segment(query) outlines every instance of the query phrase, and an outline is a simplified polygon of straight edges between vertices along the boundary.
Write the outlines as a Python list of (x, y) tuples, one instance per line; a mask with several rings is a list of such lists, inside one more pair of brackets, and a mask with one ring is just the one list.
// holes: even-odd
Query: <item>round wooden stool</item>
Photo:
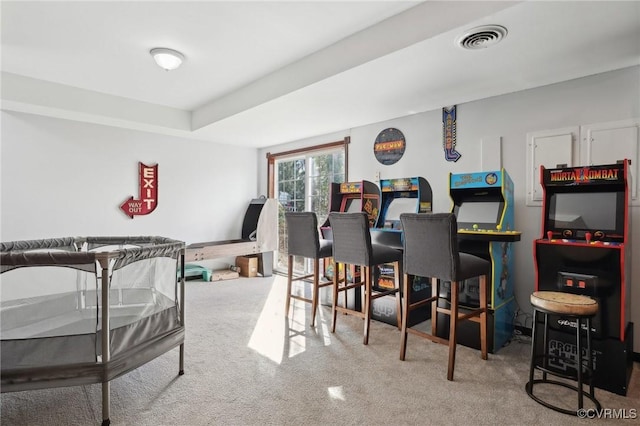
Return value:
[[(529, 380), (525, 387), (527, 394), (537, 402), (556, 411), (571, 415), (577, 415), (579, 410), (583, 409), (584, 396), (588, 398), (595, 404), (595, 408), (599, 410), (601, 406), (594, 394), (593, 377), (593, 362), (591, 348), (591, 320), (598, 311), (598, 302), (586, 296), (560, 292), (548, 291), (539, 291), (533, 293), (530, 298), (533, 309), (532, 341)], [(576, 325), (576, 344), (577, 350), (576, 359), (567, 356), (553, 355), (548, 352), (549, 320), (549, 315), (560, 315)], [(578, 406), (576, 410), (571, 410), (559, 407), (541, 399), (533, 393), (534, 385), (542, 383), (561, 386), (576, 391), (578, 396)], [(575, 374), (560, 373), (549, 368), (549, 361), (560, 361), (576, 369)], [(539, 315), (542, 315), (543, 329), (542, 353), (537, 349), (539, 336), (537, 324)], [(576, 385), (548, 378), (549, 375), (577, 381)], [(539, 369), (542, 373), (542, 379), (534, 379), (534, 372)], [(586, 337), (586, 352), (583, 356), (583, 333)], [(589, 392), (584, 392), (583, 387), (585, 380), (589, 385)]]

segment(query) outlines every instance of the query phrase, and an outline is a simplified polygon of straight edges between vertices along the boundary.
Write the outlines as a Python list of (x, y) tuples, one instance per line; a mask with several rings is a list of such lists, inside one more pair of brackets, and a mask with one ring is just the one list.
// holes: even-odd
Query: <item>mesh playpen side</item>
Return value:
[(184, 262), (185, 246), (183, 242), (161, 237), (83, 237), (9, 242), (1, 243), (0, 297), (1, 379), (2, 392), (102, 383), (103, 426), (109, 424), (110, 381), (179, 346), (179, 375), (184, 372)]

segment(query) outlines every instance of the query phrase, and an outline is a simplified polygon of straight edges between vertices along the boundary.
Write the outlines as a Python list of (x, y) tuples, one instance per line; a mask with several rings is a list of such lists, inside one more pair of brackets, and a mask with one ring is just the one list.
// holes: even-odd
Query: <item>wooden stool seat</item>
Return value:
[(559, 314), (581, 316), (591, 316), (596, 314), (598, 310), (598, 303), (589, 297), (575, 294), (551, 291), (538, 291), (531, 294), (530, 299), (532, 306), (550, 313)]

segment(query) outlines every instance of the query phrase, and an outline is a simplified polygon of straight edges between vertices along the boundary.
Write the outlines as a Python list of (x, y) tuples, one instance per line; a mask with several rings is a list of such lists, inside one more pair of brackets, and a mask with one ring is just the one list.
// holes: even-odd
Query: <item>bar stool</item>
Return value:
[[(335, 332), (337, 311), (364, 318), (364, 344), (368, 345), (372, 300), (389, 295), (395, 295), (397, 310), (397, 324), (400, 325), (401, 316), (399, 277), (402, 261), (402, 251), (378, 244), (372, 244), (367, 213), (362, 212), (354, 213), (346, 213), (330, 212), (329, 219), (333, 235), (334, 287), (333, 286), (332, 332)], [(376, 290), (373, 286), (373, 266), (392, 263), (394, 267), (394, 289)], [(364, 312), (351, 309), (346, 306), (342, 307), (337, 304), (339, 292), (344, 292), (352, 288), (364, 288)], [(349, 284), (346, 275), (347, 265), (361, 266), (361, 276), (359, 281)], [(344, 285), (340, 285), (341, 281), (338, 274), (340, 262), (345, 265), (345, 274)]]
[[(491, 263), (479, 257), (459, 252), (457, 236), (457, 221), (454, 213), (402, 213), (400, 217), (404, 234), (404, 272), (403, 305), (400, 352), (400, 360), (405, 360), (407, 339), (409, 333), (449, 346), (449, 353), (447, 379), (452, 382), (454, 375), (458, 324), (466, 320), (479, 322), (481, 351), (481, 358), (487, 361), (487, 278), (491, 273)], [(459, 312), (459, 282), (479, 276), (480, 290), (480, 306), (466, 313)], [(431, 278), (432, 286), (432, 297), (419, 301), (412, 301), (408, 275), (415, 275)], [(431, 334), (409, 327), (408, 322), (411, 311), (431, 303), (432, 312), (431, 319)], [(448, 280), (451, 284), (451, 300), (449, 309), (438, 306), (439, 294), (439, 283)], [(450, 317), (449, 340), (436, 336), (438, 312)]]
[[(320, 282), (319, 260), (331, 257), (332, 253), (332, 241), (319, 238), (317, 219), (317, 215), (313, 212), (286, 212), (285, 217), (287, 225), (288, 239), (288, 273), (285, 315), (289, 314), (290, 302), (291, 298), (312, 304), (312, 312), (311, 327), (315, 327), (315, 319), (318, 305), (320, 288), (333, 285), (333, 281)], [(312, 274), (300, 276), (294, 276), (293, 270), (294, 256), (298, 256), (313, 259), (314, 263)], [(312, 289), (312, 297), (308, 298), (300, 295), (292, 294), (292, 281), (304, 280), (313, 276)]]
[[(590, 399), (595, 405), (595, 409), (601, 409), (601, 405), (594, 395), (593, 376), (593, 362), (591, 348), (591, 320), (598, 311), (598, 302), (586, 296), (554, 291), (539, 291), (533, 293), (530, 298), (533, 309), (533, 320), (531, 358), (529, 380), (525, 387), (527, 394), (538, 403), (561, 413), (572, 415), (577, 415), (579, 410), (583, 409), (584, 396)], [(576, 333), (577, 359), (548, 353), (549, 323), (549, 315), (559, 315), (576, 323)], [(536, 384), (547, 384), (561, 386), (577, 392), (578, 400), (578, 408), (574, 410), (566, 409), (543, 400), (532, 392)], [(576, 368), (576, 375), (560, 373), (549, 369), (548, 360), (556, 360), (561, 361)], [(543, 349), (541, 354), (537, 349), (539, 334), (537, 325), (539, 313), (541, 314), (544, 326), (543, 331)], [(583, 323), (586, 327), (586, 366), (582, 348)], [(576, 381), (576, 385), (548, 378), (549, 375)], [(534, 379), (534, 374), (536, 370), (542, 371), (542, 379)], [(583, 387), (586, 378), (589, 385), (589, 392), (585, 393)], [(537, 360), (543, 361), (539, 364)]]

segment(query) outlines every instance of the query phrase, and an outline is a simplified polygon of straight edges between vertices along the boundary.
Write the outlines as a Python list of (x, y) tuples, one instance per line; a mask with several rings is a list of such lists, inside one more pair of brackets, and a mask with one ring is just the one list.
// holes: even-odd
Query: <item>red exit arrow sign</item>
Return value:
[(157, 206), (158, 200), (158, 165), (148, 166), (139, 161), (139, 199), (134, 199), (132, 195), (120, 205), (121, 210), (132, 219), (137, 215), (146, 215), (154, 211)]

